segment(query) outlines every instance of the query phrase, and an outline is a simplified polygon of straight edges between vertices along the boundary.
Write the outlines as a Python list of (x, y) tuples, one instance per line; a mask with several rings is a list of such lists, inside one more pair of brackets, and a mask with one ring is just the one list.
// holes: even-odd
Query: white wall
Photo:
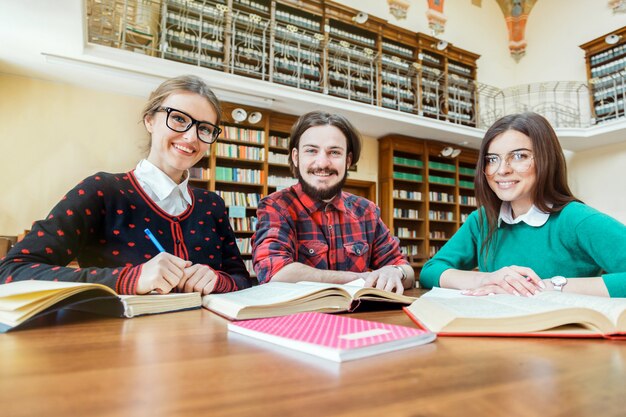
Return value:
[(617, 14), (613, 15), (608, 6), (608, 1), (600, 0), (543, 0), (536, 2), (529, 16), (526, 28), (526, 37), (528, 44), (526, 54), (516, 67), (515, 80), (517, 84), (547, 81), (586, 81), (587, 77), (583, 50), (578, 46), (626, 25), (626, 14)]
[[(478, 81), (500, 87), (510, 86), (511, 75), (514, 71), (514, 61), (508, 58), (508, 38), (506, 26), (501, 10), (494, 0), (484, 0), (481, 7), (473, 6), (469, 0), (457, 0), (453, 2), (449, 1), (445, 4), (444, 13), (448, 19), (446, 24), (444, 33), (437, 37), (449, 42), (455, 46), (482, 55), (478, 62)], [(431, 34), (425, 12), (429, 9), (426, 1), (412, 1), (408, 11), (406, 19), (399, 20), (390, 14), (387, 2), (383, 0), (339, 0), (337, 2), (386, 20), (393, 24), (415, 32)]]
[(626, 143), (622, 143), (585, 151), (577, 152), (568, 160), (570, 183), (573, 193), (585, 203), (611, 215), (626, 224)]

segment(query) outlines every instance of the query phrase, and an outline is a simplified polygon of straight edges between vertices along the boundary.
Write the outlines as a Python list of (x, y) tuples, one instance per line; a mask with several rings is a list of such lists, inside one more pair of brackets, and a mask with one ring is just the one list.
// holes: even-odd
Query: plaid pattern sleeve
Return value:
[[(272, 199), (266, 198), (261, 201), (257, 209), (257, 216), (258, 220), (256, 232), (253, 238), (253, 260), (254, 270), (260, 283), (268, 282), (274, 274), (288, 264), (293, 262), (296, 258), (296, 240), (294, 223), (292, 218), (285, 218), (282, 214), (282, 210), (279, 204), (276, 204)], [(285, 201), (291, 200), (286, 198)]]

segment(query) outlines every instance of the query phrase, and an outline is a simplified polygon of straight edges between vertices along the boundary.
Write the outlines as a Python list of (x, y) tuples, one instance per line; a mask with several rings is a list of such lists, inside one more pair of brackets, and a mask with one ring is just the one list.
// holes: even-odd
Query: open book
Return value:
[(36, 317), (64, 308), (69, 308), (101, 314), (122, 317), (132, 317), (140, 315), (166, 312), (200, 307), (201, 303), (200, 293), (181, 293), (160, 295), (156, 294), (144, 295), (118, 295), (110, 288), (100, 284), (28, 280), (0, 285), (0, 333), (13, 329)]
[(422, 296), (403, 310), (421, 327), (430, 330), (442, 336), (450, 335), (463, 336), (534, 336), (561, 337), (589, 337), (617, 339), (626, 339), (626, 299), (614, 299), (549, 291), (541, 292), (531, 297), (521, 297), (509, 295), (498, 295), (479, 297), (461, 295), (459, 290), (435, 288)]
[(353, 311), (363, 301), (377, 301), (410, 305), (416, 298), (389, 292), (374, 288), (365, 288), (354, 285), (329, 284), (303, 281), (296, 283), (272, 282), (235, 292), (222, 294), (210, 294), (203, 297), (202, 303), (204, 307), (231, 320), (239, 320), (279, 316), (302, 312), (330, 312)]
[(407, 348), (428, 343), (435, 340), (436, 336), (429, 331), (402, 326), (356, 319), (344, 316), (334, 315), (312, 312), (306, 312), (286, 316), (242, 321), (229, 323), (228, 330), (302, 352), (338, 362), (361, 358)]

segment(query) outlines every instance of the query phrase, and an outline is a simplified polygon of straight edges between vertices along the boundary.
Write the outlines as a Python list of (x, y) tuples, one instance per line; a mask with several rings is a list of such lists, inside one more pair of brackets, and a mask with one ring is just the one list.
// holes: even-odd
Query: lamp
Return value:
[(442, 51), (446, 49), (448, 45), (448, 42), (444, 40), (439, 40), (434, 46), (435, 46), (437, 50)]
[(445, 146), (440, 152), (440, 156), (451, 158), (455, 158), (459, 156), (461, 152), (461, 150), (457, 148), (454, 148), (450, 146)]
[(231, 115), (234, 121), (239, 122), (243, 122), (247, 117), (247, 112), (242, 108), (235, 108), (231, 113)]
[(621, 38), (621, 36), (616, 34), (608, 34), (604, 39), (605, 43), (610, 44), (608, 45), (613, 45), (619, 42)]
[(262, 119), (262, 113), (257, 111), (253, 111), (248, 117), (248, 122), (251, 124), (255, 124), (261, 121)]
[(362, 12), (358, 12), (352, 19), (355, 23), (360, 24), (361, 24), (365, 23), (368, 19), (369, 17), (367, 13)]

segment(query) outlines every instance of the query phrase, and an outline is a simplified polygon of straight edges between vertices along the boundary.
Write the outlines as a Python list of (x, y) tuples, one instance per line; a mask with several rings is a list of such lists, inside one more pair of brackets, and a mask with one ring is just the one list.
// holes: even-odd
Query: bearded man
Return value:
[(361, 278), (365, 281), (365, 285), (399, 293), (414, 286), (414, 272), (400, 251), (398, 242), (380, 218), (380, 210), (375, 204), (364, 198), (342, 191), (348, 174), (348, 168), (359, 161), (361, 150), (361, 137), (350, 122), (340, 115), (314, 111), (301, 116), (292, 128), (289, 146), (291, 171), (299, 179), (297, 184), (269, 195), (261, 201), (257, 210), (258, 224), (253, 240), (253, 262), (258, 281), (262, 284), (271, 281), (295, 282), (308, 281), (342, 284)]

